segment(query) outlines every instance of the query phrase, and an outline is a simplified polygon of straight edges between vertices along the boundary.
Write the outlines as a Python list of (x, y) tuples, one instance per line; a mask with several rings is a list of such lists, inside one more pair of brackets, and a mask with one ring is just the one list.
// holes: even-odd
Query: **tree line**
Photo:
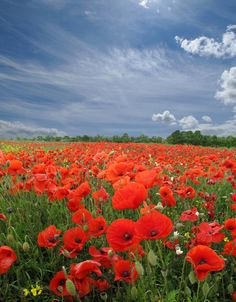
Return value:
[(162, 138), (161, 136), (154, 136), (150, 137), (144, 134), (137, 136), (131, 136), (126, 133), (122, 134), (124, 135), (104, 136), (100, 135), (92, 136), (85, 135), (81, 136), (64, 136), (60, 137), (50, 136), (38, 136), (34, 138), (27, 139), (17, 138), (17, 140), (31, 141), (58, 142), (108, 142), (125, 143), (129, 142), (140, 143), (156, 143), (179, 144), (198, 145), (202, 146), (219, 147), (236, 147), (236, 137), (233, 136), (221, 137), (214, 135), (204, 135), (199, 131), (191, 132), (193, 131), (183, 131), (177, 130), (170, 135), (166, 138)]

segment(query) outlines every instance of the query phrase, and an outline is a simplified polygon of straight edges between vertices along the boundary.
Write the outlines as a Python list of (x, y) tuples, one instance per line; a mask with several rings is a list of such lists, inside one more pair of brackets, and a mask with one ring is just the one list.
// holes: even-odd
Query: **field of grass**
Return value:
[(182, 302), (236, 301), (236, 190), (236, 150), (189, 146), (152, 144), (84, 143), (27, 143), (1, 142), (0, 147), (0, 301), (106, 301), (117, 302), (121, 301)]

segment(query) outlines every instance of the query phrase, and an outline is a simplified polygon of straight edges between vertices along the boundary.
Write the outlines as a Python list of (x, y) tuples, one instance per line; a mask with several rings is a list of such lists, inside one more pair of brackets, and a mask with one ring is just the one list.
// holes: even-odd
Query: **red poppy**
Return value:
[(102, 265), (98, 262), (93, 260), (87, 260), (76, 264), (71, 264), (71, 267), (70, 274), (77, 279), (83, 279), (87, 277), (92, 273), (96, 273), (97, 276), (101, 276), (102, 274), (101, 270), (98, 268)]
[(165, 238), (172, 232), (173, 228), (173, 224), (170, 218), (163, 214), (157, 211), (152, 211), (152, 212), (141, 217), (136, 223), (136, 224), (135, 228), (137, 233), (143, 241), (145, 239), (149, 239), (153, 240), (161, 238)]
[(214, 271), (219, 271), (223, 269), (224, 269), (225, 263), (223, 259), (217, 255), (217, 253), (209, 247), (207, 246), (202, 245), (198, 245), (194, 247), (187, 253), (186, 258), (186, 260), (192, 264), (197, 277), (200, 281), (204, 280), (207, 276), (209, 272)]
[(112, 199), (112, 204), (115, 209), (119, 210), (130, 209), (134, 209), (138, 208), (141, 203), (147, 198), (147, 191), (144, 186), (144, 185), (136, 183), (131, 182), (125, 186), (121, 189), (115, 192)]
[(59, 239), (61, 232), (61, 230), (57, 230), (55, 226), (53, 225), (50, 226), (45, 229), (46, 230), (41, 231), (38, 235), (38, 244), (40, 247), (44, 247), (51, 248), (55, 246), (59, 243), (60, 239)]
[(94, 246), (90, 246), (89, 249), (89, 253), (93, 258), (93, 260), (99, 262), (104, 268), (108, 268), (112, 267), (112, 264), (119, 259), (119, 256), (110, 248), (104, 247), (99, 250)]
[(109, 246), (110, 246), (116, 251), (120, 251), (120, 252), (128, 250), (133, 246), (137, 246), (138, 245), (140, 240), (136, 233), (135, 228), (136, 224), (133, 220), (125, 219), (121, 218), (114, 221), (113, 221), (107, 229), (107, 233), (106, 235)]
[[(64, 233), (63, 240), (64, 246), (63, 246), (62, 251), (62, 253), (65, 249), (67, 252), (64, 253), (64, 255), (69, 257), (70, 258), (75, 258), (79, 252), (83, 249), (84, 245), (87, 240), (87, 237), (84, 231), (81, 227), (76, 227), (74, 228), (69, 229)], [(68, 255), (67, 251), (68, 252), (70, 253)]]
[(13, 159), (12, 161), (11, 159), (8, 167), (8, 173), (11, 175), (20, 174), (26, 171), (24, 170), (22, 162), (19, 160)]
[[(58, 271), (55, 276), (51, 279), (49, 287), (51, 291), (52, 291), (58, 296), (68, 296), (70, 295), (67, 290), (66, 287), (66, 281), (67, 279), (63, 271)], [(72, 280), (72, 278), (69, 274), (68, 279)]]
[(196, 231), (198, 232), (196, 236), (196, 242), (201, 245), (209, 245), (214, 242), (217, 243), (222, 241), (225, 237), (226, 236), (222, 233), (219, 232), (224, 228), (224, 227), (219, 224), (216, 222), (210, 223), (206, 222), (202, 222), (197, 228)]
[(153, 169), (154, 170), (150, 170), (142, 171), (136, 174), (135, 179), (136, 182), (139, 183), (143, 184), (146, 188), (150, 188), (154, 186), (155, 184), (156, 179), (157, 175), (157, 171)]
[(94, 219), (91, 219), (88, 224), (88, 236), (97, 237), (101, 236), (106, 230), (107, 226), (106, 225), (106, 221), (104, 217), (102, 216), (100, 216)]
[(89, 183), (86, 181), (84, 182), (77, 188), (77, 192), (81, 198), (82, 198), (88, 195), (91, 191), (91, 189)]
[(135, 264), (133, 263), (128, 260), (118, 260), (114, 265), (115, 279), (114, 279), (115, 281), (120, 280), (122, 280), (128, 283), (131, 283), (136, 281), (138, 277), (138, 274), (135, 268)]
[(236, 236), (236, 218), (231, 218), (227, 219), (224, 223), (225, 227), (226, 230), (230, 231), (232, 237), (235, 238)]
[(5, 220), (6, 222), (7, 218), (3, 213), (0, 213), (0, 218), (1, 220)]
[(180, 220), (183, 221), (189, 221), (194, 222), (198, 220), (199, 218), (199, 213), (196, 207), (193, 208), (193, 209), (182, 212), (181, 217), (180, 215)]
[(111, 286), (106, 279), (100, 279), (96, 280), (93, 280), (93, 283), (92, 284), (97, 288), (99, 292), (103, 292), (110, 288)]
[(76, 211), (72, 217), (72, 221), (77, 224), (83, 226), (83, 225), (87, 225), (89, 221), (93, 218), (92, 215), (88, 210), (84, 209), (80, 209)]
[(106, 201), (109, 197), (110, 196), (104, 188), (101, 188), (101, 189), (92, 193), (92, 196), (96, 201), (101, 202)]
[(233, 255), (231, 256), (236, 256), (236, 239), (233, 240), (228, 242), (227, 242), (224, 247), (224, 252), (221, 254)]
[(10, 247), (6, 246), (1, 246), (0, 249), (0, 275), (5, 273), (9, 270), (12, 265), (17, 259), (17, 257), (15, 253)]
[(167, 206), (169, 207), (174, 206), (176, 205), (176, 201), (173, 194), (172, 190), (168, 187), (166, 186), (162, 186), (161, 188), (160, 186), (159, 193), (160, 195), (162, 200), (162, 204), (163, 206)]

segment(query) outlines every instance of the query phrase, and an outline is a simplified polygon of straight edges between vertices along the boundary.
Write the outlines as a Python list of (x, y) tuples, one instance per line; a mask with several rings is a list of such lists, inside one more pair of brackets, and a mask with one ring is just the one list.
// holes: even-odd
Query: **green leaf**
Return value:
[(170, 292), (169, 292), (166, 298), (166, 302), (175, 302), (176, 301), (175, 297), (176, 299), (177, 292), (178, 291), (174, 290)]

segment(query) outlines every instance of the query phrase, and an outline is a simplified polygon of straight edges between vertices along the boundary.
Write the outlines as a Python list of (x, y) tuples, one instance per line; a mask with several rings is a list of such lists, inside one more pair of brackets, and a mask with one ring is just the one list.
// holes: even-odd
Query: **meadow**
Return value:
[(106, 301), (195, 302), (236, 301), (236, 217), (236, 150), (232, 149), (179, 145), (120, 143), (97, 142), (93, 143), (74, 143), (0, 142), (0, 301), (92, 301)]

